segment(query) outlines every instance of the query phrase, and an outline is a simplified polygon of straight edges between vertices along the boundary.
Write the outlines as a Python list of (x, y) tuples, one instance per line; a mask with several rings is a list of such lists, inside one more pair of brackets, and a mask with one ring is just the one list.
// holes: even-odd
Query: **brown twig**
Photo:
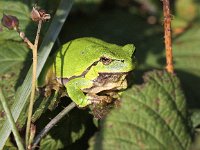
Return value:
[(19, 35), (24, 42), (28, 45), (30, 49), (33, 49), (34, 48), (34, 44), (33, 46), (32, 41), (31, 43), (27, 37), (26, 37), (24, 32), (20, 31), (19, 27), (18, 29), (17, 27), (16, 30), (19, 34)]
[(173, 60), (172, 47), (171, 32), (171, 21), (170, 6), (169, 0), (163, 0), (163, 5), (164, 21), (164, 35), (165, 41), (166, 57), (166, 69), (168, 72), (173, 73), (174, 71)]
[(30, 147), (28, 146), (30, 145), (32, 141), (29, 141), (30, 132), (31, 120), (33, 110), (34, 100), (36, 85), (36, 78), (37, 62), (37, 52), (39, 37), (40, 32), (42, 23), (42, 20), (40, 20), (38, 24), (38, 27), (36, 36), (33, 49), (32, 48), (33, 58), (33, 66), (32, 71), (33, 69), (32, 78), (32, 84), (30, 102), (28, 110), (28, 116), (27, 120), (26, 133), (26, 147)]
[(33, 45), (32, 42), (31, 43), (27, 37), (26, 37), (24, 32), (20, 31), (20, 30), (17, 26), (15, 29), (19, 34), (19, 35), (30, 48), (31, 50), (32, 48), (33, 60), (32, 77), (32, 86), (31, 91), (30, 102), (28, 110), (28, 114), (26, 130), (26, 147), (27, 147), (31, 144), (32, 140), (29, 140), (30, 133), (31, 121), (32, 114), (33, 110), (34, 100), (36, 85), (36, 75), (37, 71), (36, 73), (37, 67), (37, 53), (39, 38), (40, 33), (42, 24), (42, 20), (41, 19), (38, 23), (38, 25), (35, 41)]

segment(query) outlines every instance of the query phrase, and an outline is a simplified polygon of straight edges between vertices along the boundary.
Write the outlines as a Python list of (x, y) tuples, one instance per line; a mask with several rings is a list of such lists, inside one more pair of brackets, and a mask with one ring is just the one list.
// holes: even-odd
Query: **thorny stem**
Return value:
[(37, 145), (42, 138), (48, 133), (50, 129), (64, 117), (67, 113), (73, 109), (76, 105), (74, 102), (72, 102), (64, 109), (55, 117), (48, 123), (45, 127), (36, 137), (33, 143), (32, 150), (34, 150), (37, 146)]
[(166, 69), (168, 72), (173, 73), (174, 71), (173, 60), (172, 47), (171, 32), (171, 21), (170, 6), (169, 0), (163, 0), (163, 5), (164, 21), (164, 35), (165, 41), (166, 57)]
[(31, 119), (33, 111), (34, 98), (35, 94), (36, 84), (36, 78), (37, 62), (37, 53), (38, 45), (40, 30), (41, 30), (42, 20), (40, 20), (38, 24), (38, 27), (36, 36), (34, 46), (32, 50), (33, 56), (33, 66), (32, 71), (33, 69), (32, 78), (32, 87), (31, 91), (30, 102), (28, 110), (28, 116), (26, 130), (26, 147), (28, 148), (32, 141), (29, 141), (30, 131), (31, 123)]

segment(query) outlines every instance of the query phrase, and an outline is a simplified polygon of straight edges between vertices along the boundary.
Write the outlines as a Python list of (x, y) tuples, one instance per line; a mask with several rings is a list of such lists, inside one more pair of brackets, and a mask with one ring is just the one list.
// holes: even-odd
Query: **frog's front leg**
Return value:
[(84, 94), (84, 92), (82, 90), (89, 87), (92, 87), (93, 83), (91, 81), (84, 78), (76, 78), (71, 80), (64, 86), (66, 86), (67, 92), (69, 96), (72, 100), (73, 101), (80, 107), (84, 107), (92, 103), (89, 96)]

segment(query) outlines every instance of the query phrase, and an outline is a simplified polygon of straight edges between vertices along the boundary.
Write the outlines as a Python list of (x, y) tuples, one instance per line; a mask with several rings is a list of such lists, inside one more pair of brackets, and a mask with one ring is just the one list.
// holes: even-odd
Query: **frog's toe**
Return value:
[(76, 105), (80, 108), (81, 108), (85, 107), (93, 103), (91, 102), (93, 101), (91, 101), (87, 98), (85, 99), (80, 103)]

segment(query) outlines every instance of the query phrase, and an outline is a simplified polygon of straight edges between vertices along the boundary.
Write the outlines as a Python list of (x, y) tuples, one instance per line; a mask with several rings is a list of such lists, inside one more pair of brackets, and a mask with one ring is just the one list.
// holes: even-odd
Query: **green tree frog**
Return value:
[(50, 83), (58, 83), (66, 88), (67, 94), (79, 107), (84, 107), (91, 104), (96, 104), (105, 102), (109, 103), (118, 93), (118, 92), (127, 88), (127, 83), (126, 78), (127, 74), (135, 68), (135, 59), (133, 55), (135, 48), (133, 44), (128, 44), (124, 46), (120, 46), (102, 41), (102, 40), (90, 37), (86, 37), (73, 40), (65, 44), (58, 50), (54, 56), (54, 59), (48, 60), (45, 68), (42, 72), (39, 78), (39, 84), (42, 85), (45, 81), (45, 84)]

